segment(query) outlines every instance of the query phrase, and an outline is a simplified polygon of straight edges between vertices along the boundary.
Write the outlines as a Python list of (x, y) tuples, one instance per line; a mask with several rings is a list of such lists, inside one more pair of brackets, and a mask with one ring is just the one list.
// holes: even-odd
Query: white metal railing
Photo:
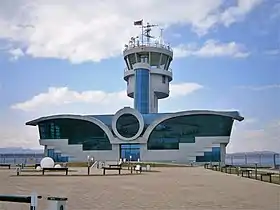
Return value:
[[(160, 68), (152, 68), (155, 69), (160, 69), (164, 71), (168, 71), (172, 73), (172, 69), (170, 68), (167, 70)], [(133, 69), (128, 69), (126, 66), (124, 69), (124, 73), (129, 71), (133, 71)]]
[(125, 45), (125, 47), (124, 51), (129, 50), (134, 48), (145, 47), (153, 47), (162, 48), (167, 50), (171, 52), (173, 52), (172, 48), (168, 45), (162, 44), (156, 42), (153, 42), (149, 43), (135, 43), (134, 45), (134, 43), (127, 45)]

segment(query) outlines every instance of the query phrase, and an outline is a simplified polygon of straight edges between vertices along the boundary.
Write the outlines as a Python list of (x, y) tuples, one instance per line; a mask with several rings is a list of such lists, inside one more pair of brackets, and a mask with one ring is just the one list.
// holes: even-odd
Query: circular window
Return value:
[(127, 138), (131, 138), (135, 136), (139, 131), (140, 125), (139, 120), (132, 114), (123, 114), (117, 119), (116, 124), (116, 128), (118, 133), (123, 137)]
[(116, 112), (113, 118), (112, 119), (112, 129), (114, 133), (119, 140), (127, 141), (131, 141), (135, 140), (140, 136), (144, 129), (144, 120), (142, 115), (136, 110), (129, 107), (124, 107), (124, 108)]

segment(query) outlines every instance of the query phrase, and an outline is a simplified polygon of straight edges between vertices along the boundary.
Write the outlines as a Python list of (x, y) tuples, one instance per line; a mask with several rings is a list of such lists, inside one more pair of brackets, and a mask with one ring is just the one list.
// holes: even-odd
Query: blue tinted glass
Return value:
[(122, 143), (121, 148), (125, 149), (126, 148), (131, 148), (130, 144), (123, 144)]
[[(39, 128), (44, 127), (44, 130), (40, 129), (40, 139), (68, 139), (69, 144), (83, 144), (83, 150), (111, 150), (112, 146), (107, 136), (103, 130), (97, 125), (93, 123), (87, 121), (70, 119), (53, 119), (55, 120), (50, 120), (40, 123)], [(50, 129), (53, 127), (54, 129)]]
[(140, 149), (140, 145), (138, 144), (131, 144), (131, 148), (134, 149)]
[(138, 110), (141, 113), (149, 113), (149, 70), (147, 69), (136, 69), (135, 72), (135, 84), (134, 103), (134, 108)]
[[(138, 144), (124, 144), (120, 145), (120, 150), (121, 158), (124, 158), (128, 160), (137, 161), (140, 157), (140, 145)], [(131, 156), (131, 160), (130, 158)]]
[(221, 154), (220, 151), (220, 147), (213, 147), (212, 150), (212, 152), (204, 152), (204, 156), (197, 156), (196, 159), (197, 162), (219, 162), (221, 161), (220, 154)]
[[(149, 137), (147, 146), (148, 150), (179, 149), (179, 143), (195, 143), (195, 137), (206, 136), (230, 136), (233, 120), (233, 118), (216, 115), (212, 115), (189, 115), (171, 118), (164, 121), (157, 125), (152, 132)], [(216, 154), (215, 159), (218, 159), (218, 154), (219, 152), (217, 148), (214, 148), (214, 153)], [(210, 154), (206, 154), (207, 158)]]
[(54, 150), (55, 149), (48, 149), (47, 152), (47, 156), (53, 158), (54, 158), (55, 155)]
[(117, 130), (121, 136), (128, 138), (132, 137), (136, 135), (139, 129), (140, 125), (138, 120), (134, 115), (130, 114), (122, 114), (118, 119), (116, 123), (116, 126)]

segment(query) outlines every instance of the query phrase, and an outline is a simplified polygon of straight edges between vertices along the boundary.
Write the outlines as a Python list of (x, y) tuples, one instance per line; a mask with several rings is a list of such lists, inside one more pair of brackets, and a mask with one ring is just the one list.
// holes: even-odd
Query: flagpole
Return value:
[(141, 28), (142, 30), (141, 38), (142, 40), (142, 45), (144, 45), (144, 31), (143, 22), (143, 18), (142, 20)]

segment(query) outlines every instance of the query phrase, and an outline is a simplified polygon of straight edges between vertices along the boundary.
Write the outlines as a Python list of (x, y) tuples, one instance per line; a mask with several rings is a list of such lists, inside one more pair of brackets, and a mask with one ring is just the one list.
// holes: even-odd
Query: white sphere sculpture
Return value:
[(46, 157), (42, 159), (40, 163), (41, 168), (53, 168), (54, 167), (54, 163), (55, 164), (53, 159), (49, 157)]
[(36, 169), (38, 171), (40, 171), (42, 168), (39, 166), (37, 166)]
[(59, 164), (57, 164), (53, 167), (56, 168), (61, 168), (61, 165)]

